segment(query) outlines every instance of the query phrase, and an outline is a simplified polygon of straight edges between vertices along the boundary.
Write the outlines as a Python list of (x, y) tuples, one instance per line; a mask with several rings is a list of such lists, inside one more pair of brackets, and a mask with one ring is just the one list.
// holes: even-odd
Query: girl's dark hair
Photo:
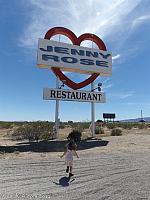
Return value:
[(67, 146), (69, 150), (76, 150), (76, 144), (72, 139), (68, 144)]

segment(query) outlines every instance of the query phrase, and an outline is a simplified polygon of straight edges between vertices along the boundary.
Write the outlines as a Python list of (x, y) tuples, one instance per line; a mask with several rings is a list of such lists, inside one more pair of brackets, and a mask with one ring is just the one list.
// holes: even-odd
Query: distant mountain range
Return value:
[[(142, 118), (137, 118), (133, 119), (119, 120), (122, 122), (139, 122), (141, 119)], [(150, 117), (147, 117), (143, 118), (144, 121), (146, 122), (150, 122)]]

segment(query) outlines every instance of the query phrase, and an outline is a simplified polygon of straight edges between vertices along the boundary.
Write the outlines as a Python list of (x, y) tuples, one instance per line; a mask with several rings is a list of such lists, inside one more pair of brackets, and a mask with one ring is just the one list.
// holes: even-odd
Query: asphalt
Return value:
[(111, 152), (105, 153), (98, 152), (94, 154), (92, 150), (89, 153), (85, 154), (78, 152), (80, 159), (75, 158), (74, 163), (74, 178), (70, 179), (66, 176), (65, 169), (64, 160), (59, 158), (58, 155), (55, 157), (48, 156), (36, 158), (32, 158), (0, 159), (0, 200), (44, 200), (48, 199), (53, 200), (146, 200), (150, 200), (150, 157), (149, 152), (137, 153), (124, 153), (120, 152), (116, 153)]

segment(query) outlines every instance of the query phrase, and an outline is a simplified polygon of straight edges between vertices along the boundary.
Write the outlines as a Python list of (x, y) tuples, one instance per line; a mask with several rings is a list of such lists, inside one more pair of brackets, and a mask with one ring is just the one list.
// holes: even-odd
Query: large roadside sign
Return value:
[(71, 101), (88, 102), (101, 103), (105, 103), (106, 101), (105, 93), (101, 92), (92, 92), (79, 90), (75, 90), (59, 89), (48, 88), (44, 88), (43, 91), (43, 99), (46, 100), (56, 100)]
[[(47, 31), (43, 39), (40, 38), (38, 42), (37, 61), (37, 66), (40, 68), (47, 68), (51, 70), (57, 78), (56, 85), (57, 89), (49, 88), (44, 88), (43, 93), (43, 100), (56, 100), (55, 119), (56, 137), (57, 139), (58, 130), (59, 100), (68, 101), (91, 102), (92, 130), (92, 137), (95, 133), (95, 126), (94, 122), (95, 120), (95, 116), (94, 103), (105, 103), (106, 101), (105, 93), (98, 91), (100, 92), (93, 92), (100, 87), (94, 88), (94, 82), (98, 76), (112, 76), (112, 57), (111, 53), (107, 49), (105, 43), (97, 35), (90, 33), (84, 33), (77, 37), (72, 31), (64, 27), (53, 27)], [(88, 74), (87, 78), (80, 82), (76, 82), (71, 79), (67, 75), (64, 71), (72, 72), (76, 72), (82, 74)], [(66, 37), (70, 40), (72, 44), (60, 42), (61, 35)], [(91, 42), (92, 48), (82, 46), (82, 42), (88, 41), (87, 40)], [(84, 91), (80, 89), (90, 85), (91, 83), (91, 91)], [(53, 41), (51, 37), (59, 35), (59, 41)], [(64, 85), (68, 86), (72, 90), (62, 89)], [(59, 87), (59, 84), (58, 79), (64, 84)], [(93, 48), (93, 43), (99, 47), (97, 48)]]
[(38, 45), (38, 49), (37, 64), (39, 67), (44, 68), (59, 67), (62, 71), (66, 71), (82, 73), (87, 74), (97, 73), (101, 76), (110, 76), (112, 73), (112, 57), (110, 52), (101, 50), (99, 49), (94, 49), (65, 43), (44, 39), (39, 39)]

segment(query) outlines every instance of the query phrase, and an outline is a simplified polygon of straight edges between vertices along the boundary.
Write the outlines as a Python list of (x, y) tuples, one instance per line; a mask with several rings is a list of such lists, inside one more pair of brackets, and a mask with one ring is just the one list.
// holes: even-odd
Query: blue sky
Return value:
[[(55, 115), (55, 101), (44, 101), (42, 98), (43, 87), (55, 87), (55, 76), (49, 69), (40, 69), (36, 67), (36, 59), (38, 38), (43, 38), (47, 30), (56, 26), (62, 26), (70, 29), (78, 36), (87, 32), (96, 34), (103, 40), (108, 50), (112, 52), (113, 57), (112, 76), (108, 77), (99, 77), (95, 82), (95, 88), (98, 82), (103, 82), (103, 90), (106, 94), (106, 103), (95, 104), (96, 112), (96, 119), (102, 119), (103, 112), (116, 113), (117, 120), (123, 119), (140, 117), (140, 111), (143, 110), (143, 116), (146, 117), (150, 116), (150, 94), (149, 90), (150, 80), (150, 58), (149, 54), (150, 48), (150, 0), (135, 0), (131, 1), (125, 0), (110, 0), (106, 1), (96, 0), (34, 0), (0, 0), (0, 87), (0, 120), (10, 121), (21, 120), (47, 120), (54, 121)], [(60, 101), (60, 105), (59, 116), (61, 121), (66, 121), (70, 120), (77, 121), (86, 121), (91, 119), (91, 103), (65, 102)], [(71, 74), (66, 74), (73, 80), (77, 82), (85, 79), (86, 76), (75, 73)], [(89, 90), (89, 86), (82, 89)], [(54, 39), (59, 40), (56, 37)]]

